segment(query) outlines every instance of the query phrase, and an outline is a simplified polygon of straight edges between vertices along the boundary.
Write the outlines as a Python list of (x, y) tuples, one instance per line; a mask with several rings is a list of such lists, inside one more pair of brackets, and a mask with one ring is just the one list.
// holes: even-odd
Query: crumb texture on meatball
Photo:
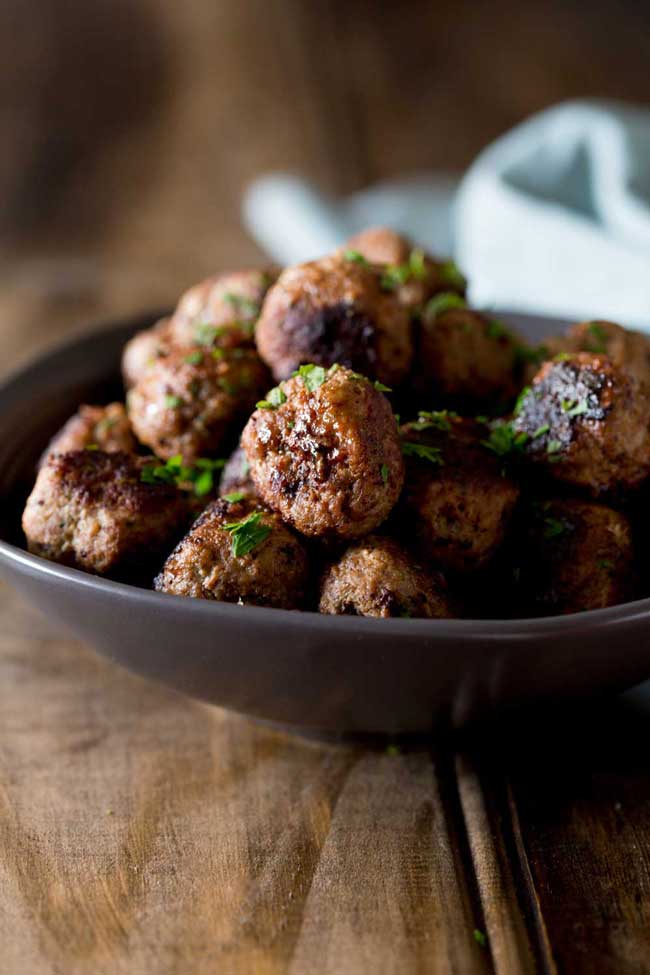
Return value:
[(150, 328), (140, 331), (124, 346), (121, 366), (124, 383), (127, 389), (136, 384), (152, 365), (160, 358), (168, 354), (172, 342), (169, 319), (163, 319)]
[(552, 478), (576, 486), (595, 498), (614, 493), (623, 493), (637, 488), (650, 475), (650, 400), (645, 387), (623, 367), (616, 367), (607, 356), (590, 353), (565, 354), (544, 364), (529, 389), (525, 390), (517, 405), (513, 429), (526, 437), (525, 451), (528, 459)]
[(603, 504), (575, 499), (555, 499), (531, 503), (522, 515), (514, 571), (515, 592), (519, 595), (522, 613), (530, 615), (566, 614), (609, 607), (633, 598), (635, 586), (635, 564), (631, 524), (626, 515)]
[(457, 573), (471, 572), (485, 567), (498, 551), (506, 536), (519, 495), (519, 488), (505, 472), (501, 460), (482, 444), (487, 432), (482, 425), (446, 411), (421, 412), (418, 421), (403, 425), (401, 429), (402, 445), (406, 455), (406, 473), (405, 486), (395, 517), (399, 537), (409, 544), (426, 561)]
[(301, 541), (282, 522), (276, 514), (260, 507), (250, 498), (232, 502), (222, 499), (212, 502), (169, 556), (154, 583), (158, 591), (197, 598), (289, 609), (300, 608), (305, 602), (309, 575), (307, 554)]
[(322, 581), (319, 611), (325, 614), (371, 616), (384, 618), (403, 617), (443, 618), (452, 616), (445, 582), (440, 574), (424, 570), (392, 539), (375, 536), (369, 536), (347, 550), (341, 558), (327, 570)]
[(108, 452), (136, 452), (137, 442), (133, 434), (126, 410), (122, 403), (114, 402), (105, 406), (81, 405), (78, 410), (55, 436), (50, 443), (42, 459), (42, 464), (52, 453), (62, 453), (89, 448), (99, 449)]
[(340, 253), (319, 260), (289, 268), (283, 272), (266, 297), (256, 331), (257, 346), (262, 359), (268, 364), (277, 380), (286, 380), (301, 364), (312, 363), (328, 366), (338, 363), (390, 385), (399, 383), (407, 374), (412, 360), (412, 339), (409, 315), (392, 291), (382, 286), (382, 270), (362, 261), (350, 260)]
[(128, 399), (129, 418), (139, 440), (165, 460), (179, 454), (187, 461), (218, 451), (224, 440), (248, 414), (268, 384), (268, 372), (253, 349), (204, 349), (184, 347), (176, 349), (157, 361), (131, 390)]
[(39, 472), (35, 486), (26, 504), (22, 522), (30, 553), (97, 574), (108, 574), (149, 560), (154, 553), (163, 551), (177, 536), (187, 515), (183, 495), (172, 485), (144, 483), (141, 474), (148, 461), (130, 454), (83, 450), (51, 455)]
[(273, 392), (276, 405), (269, 401), (253, 414), (244, 430), (241, 441), (250, 465), (250, 475), (260, 497), (288, 523), (305, 535), (333, 539), (351, 539), (369, 533), (384, 521), (397, 501), (402, 487), (404, 472), (397, 425), (387, 398), (362, 376), (340, 367), (306, 366), (295, 376)]

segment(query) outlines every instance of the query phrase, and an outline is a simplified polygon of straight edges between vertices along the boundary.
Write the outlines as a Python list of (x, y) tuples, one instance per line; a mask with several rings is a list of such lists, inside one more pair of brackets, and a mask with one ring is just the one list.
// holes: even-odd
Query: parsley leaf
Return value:
[(144, 466), (141, 472), (141, 482), (149, 484), (166, 484), (180, 487), (185, 484), (191, 484), (194, 494), (200, 497), (210, 493), (214, 487), (214, 473), (225, 466), (225, 460), (220, 459), (214, 460), (199, 457), (192, 466), (184, 464), (180, 454), (169, 459), (163, 464), (153, 462)]
[(386, 484), (388, 483), (389, 469), (385, 463), (381, 465), (380, 472), (383, 483)]
[(225, 524), (224, 528), (232, 537), (232, 554), (236, 557), (241, 557), (247, 554), (264, 541), (271, 534), (272, 528), (260, 523), (262, 512), (257, 511), (250, 514), (242, 520)]
[(443, 466), (444, 462), (441, 449), (425, 444), (404, 440), (401, 446), (403, 456), (414, 457), (426, 461), (435, 465)]
[(286, 395), (280, 386), (277, 386), (270, 390), (267, 394), (265, 399), (257, 402), (256, 407), (260, 409), (275, 409), (287, 401)]
[(491, 319), (487, 321), (486, 330), (486, 334), (489, 338), (496, 339), (505, 337), (509, 337), (509, 332), (499, 320), (495, 319)]
[(184, 357), (184, 362), (193, 365), (198, 365), (202, 363), (203, 359), (203, 353), (199, 350), (195, 350), (189, 354)]
[(182, 406), (184, 402), (182, 398), (176, 395), (170, 394), (167, 394), (164, 399), (165, 408), (176, 409)]
[(473, 934), (474, 939), (480, 947), (485, 948), (487, 943), (487, 938), (484, 932), (479, 929), (474, 929)]
[(453, 260), (449, 260), (440, 264), (439, 273), (444, 283), (455, 289), (464, 290), (467, 285), (467, 280)]
[(518, 396), (514, 407), (513, 414), (516, 416), (518, 416), (522, 409), (525, 401), (528, 396), (532, 391), (532, 386), (525, 386), (520, 392)]
[(230, 503), (235, 503), (243, 500), (245, 496), (245, 492), (233, 492), (223, 495), (223, 498)]
[(567, 529), (565, 524), (560, 520), (551, 516), (544, 517), (544, 529), (543, 533), (545, 539), (549, 540), (559, 536), (565, 533)]
[(229, 292), (223, 295), (223, 299), (239, 312), (248, 317), (255, 318), (259, 316), (260, 308), (259, 304), (249, 297)]
[(525, 447), (529, 439), (528, 434), (524, 431), (515, 431), (511, 423), (505, 422), (501, 422), (496, 424), (492, 429), (487, 440), (480, 441), (483, 445), (498, 455), (504, 457), (512, 454), (521, 453)]
[(327, 374), (325, 369), (321, 366), (313, 364), (306, 364), (299, 367), (291, 376), (300, 376), (303, 380), (304, 384), (309, 391), (312, 392), (319, 388), (325, 381)]
[(425, 306), (425, 315), (434, 318), (452, 309), (467, 309), (467, 303), (465, 299), (454, 292), (441, 292), (430, 299)]
[(589, 344), (589, 351), (600, 353), (607, 353), (607, 334), (601, 325), (596, 322), (591, 322), (588, 326), (588, 330), (593, 339)]
[(449, 432), (451, 429), (451, 419), (458, 418), (458, 414), (447, 409), (438, 411), (419, 411), (418, 416), (417, 425), (419, 429), (428, 429), (432, 428), (437, 429), (443, 432)]
[(384, 393), (388, 393), (392, 392), (392, 388), (385, 385), (379, 381), (376, 381), (372, 384), (374, 385), (374, 389), (380, 392)]
[(343, 256), (345, 260), (362, 265), (363, 266), (368, 266), (369, 264), (368, 260), (358, 251), (352, 249), (348, 249), (343, 252)]

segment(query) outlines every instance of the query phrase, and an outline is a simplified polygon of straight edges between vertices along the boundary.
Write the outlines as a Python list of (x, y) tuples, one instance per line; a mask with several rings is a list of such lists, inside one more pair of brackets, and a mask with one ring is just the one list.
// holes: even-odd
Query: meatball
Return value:
[(396, 293), (400, 300), (413, 312), (419, 312), (422, 305), (436, 293), (444, 291), (465, 295), (467, 284), (466, 280), (452, 260), (437, 260), (394, 231), (384, 227), (374, 227), (366, 230), (350, 238), (342, 249), (342, 254), (359, 254), (369, 262), (384, 266), (383, 273), (385, 286)]
[(647, 336), (639, 332), (626, 329), (619, 325), (608, 321), (590, 321), (574, 325), (567, 332), (562, 341), (561, 351), (573, 352), (588, 352), (605, 355), (617, 366), (625, 368), (640, 381), (650, 388), (650, 342)]
[(515, 561), (514, 579), (524, 612), (534, 615), (566, 614), (616, 605), (633, 597), (635, 577), (631, 524), (625, 515), (602, 504), (573, 499), (561, 499), (534, 503), (527, 511), (519, 534), (519, 558)]
[(228, 459), (224, 467), (220, 482), (219, 493), (223, 496), (235, 492), (240, 492), (255, 495), (255, 488), (250, 475), (250, 466), (242, 447), (238, 446)]
[(165, 460), (180, 454), (187, 463), (202, 455), (208, 455), (218, 450), (224, 439), (250, 411), (268, 383), (268, 373), (253, 349), (185, 348), (174, 349), (167, 357), (159, 359), (130, 391), (128, 398), (129, 417), (137, 438)]
[(516, 391), (515, 370), (518, 360), (519, 340), (497, 320), (468, 308), (462, 298), (452, 293), (442, 293), (428, 302), (421, 318), (415, 379), (416, 385), (421, 394), (442, 404), (480, 406), (487, 402), (505, 405), (512, 400)]
[(253, 414), (244, 430), (241, 441), (250, 465), (250, 474), (259, 496), (287, 522), (305, 535), (332, 540), (358, 538), (376, 528), (389, 514), (400, 494), (404, 473), (397, 425), (387, 399), (363, 376), (336, 365), (327, 370), (311, 364), (302, 367), (297, 375), (269, 393), (265, 405)]
[(443, 618), (452, 616), (448, 600), (445, 582), (440, 574), (426, 571), (414, 562), (394, 540), (376, 536), (369, 536), (346, 551), (339, 561), (327, 570), (322, 582), (319, 611), (326, 614), (370, 616), (386, 618), (401, 617)]
[(481, 569), (492, 559), (504, 541), (519, 495), (519, 488), (505, 473), (501, 460), (482, 444), (486, 433), (484, 426), (445, 412), (421, 413), (418, 421), (404, 425), (401, 429), (403, 449), (406, 455), (406, 477), (404, 491), (394, 520), (402, 540), (412, 545), (420, 557), (447, 570), (464, 573)]
[(137, 444), (132, 432), (125, 408), (122, 403), (115, 402), (104, 406), (81, 405), (78, 410), (55, 436), (50, 443), (42, 459), (41, 464), (53, 453), (62, 453), (90, 448), (110, 452), (121, 452), (131, 453), (136, 451)]
[(154, 553), (162, 553), (177, 537), (187, 516), (185, 502), (181, 494), (173, 485), (144, 483), (141, 476), (148, 460), (130, 454), (83, 450), (51, 455), (40, 470), (33, 490), (27, 502), (22, 521), (30, 552), (48, 559), (102, 575), (148, 563)]
[(211, 503), (169, 557), (154, 584), (158, 591), (199, 598), (291, 609), (299, 608), (304, 602), (308, 585), (308, 559), (303, 544), (282, 522), (276, 514), (257, 506), (253, 499), (232, 502), (220, 499)]
[(594, 497), (610, 493), (625, 493), (636, 487), (650, 475), (650, 400), (645, 389), (633, 375), (604, 356), (588, 353), (564, 354), (543, 365), (532, 384), (519, 398), (513, 423), (514, 432), (526, 437), (525, 453), (531, 463), (555, 479), (578, 487)]
[(129, 388), (136, 384), (145, 373), (158, 359), (168, 354), (171, 342), (169, 319), (163, 319), (151, 328), (138, 332), (124, 347), (122, 357), (122, 373), (125, 386)]
[(170, 331), (173, 341), (178, 345), (203, 344), (227, 348), (253, 344), (253, 336), (256, 324), (266, 292), (277, 277), (276, 269), (257, 269), (230, 272), (213, 276), (189, 289), (181, 298), (171, 320)]
[(262, 358), (270, 367), (277, 380), (285, 380), (300, 364), (311, 363), (327, 366), (338, 363), (390, 385), (399, 383), (408, 373), (412, 356), (412, 337), (408, 314), (393, 292), (382, 287), (382, 271), (362, 260), (347, 259), (342, 253), (285, 270), (266, 297), (256, 331), (257, 348)]

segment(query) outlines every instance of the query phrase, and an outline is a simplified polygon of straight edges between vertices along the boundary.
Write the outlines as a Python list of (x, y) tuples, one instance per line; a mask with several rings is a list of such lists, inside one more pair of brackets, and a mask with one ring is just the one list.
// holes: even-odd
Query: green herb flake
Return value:
[(197, 458), (193, 465), (185, 465), (180, 454), (169, 459), (163, 464), (153, 462), (144, 466), (141, 472), (141, 482), (151, 484), (164, 484), (178, 486), (191, 485), (193, 492), (198, 496), (203, 496), (211, 492), (214, 486), (214, 473), (225, 465), (225, 460), (220, 459), (214, 460), (203, 458)]
[(450, 310), (457, 309), (467, 309), (467, 303), (465, 299), (454, 292), (441, 292), (430, 299), (425, 306), (424, 312), (426, 316), (434, 318)]
[(444, 462), (441, 449), (436, 447), (411, 441), (405, 440), (401, 444), (402, 454), (407, 457), (414, 457), (418, 459), (423, 460), (435, 465), (443, 466)]
[(244, 492), (232, 492), (227, 494), (223, 495), (223, 498), (230, 503), (236, 503), (244, 499), (245, 495), (246, 496)]
[(195, 340), (199, 345), (206, 346), (212, 345), (220, 333), (220, 329), (208, 323), (201, 322), (196, 325), (194, 334)]
[(164, 401), (165, 407), (171, 409), (176, 409), (182, 406), (184, 402), (182, 398), (177, 395), (169, 394), (165, 396)]
[(488, 319), (486, 326), (486, 334), (488, 338), (495, 339), (499, 339), (509, 337), (509, 333), (503, 324), (503, 323), (496, 319)]
[(474, 929), (473, 933), (473, 937), (476, 942), (481, 948), (485, 948), (487, 944), (487, 939), (486, 935), (482, 930), (478, 929)]
[(379, 381), (376, 381), (372, 384), (374, 385), (374, 389), (380, 392), (385, 393), (391, 393), (393, 389), (384, 384)]
[(561, 409), (570, 418), (579, 416), (587, 412), (589, 407), (586, 401), (580, 402), (564, 399), (561, 403)]
[(481, 441), (482, 445), (499, 456), (504, 457), (522, 452), (529, 440), (528, 434), (524, 431), (515, 431), (511, 424), (507, 422), (502, 422), (495, 425), (490, 432), (488, 439)]
[(610, 560), (604, 559), (600, 559), (597, 563), (598, 568), (606, 570), (612, 570), (614, 567), (614, 563)]
[(211, 349), (210, 353), (213, 359), (218, 360), (223, 360), (225, 357), (225, 350), (219, 347), (216, 347)]
[(343, 256), (345, 260), (365, 266), (369, 266), (369, 262), (358, 250), (348, 249), (343, 252)]
[(270, 390), (267, 394), (265, 399), (260, 401), (256, 405), (258, 409), (276, 409), (287, 401), (286, 395), (280, 386), (277, 386)]
[(386, 748), (386, 755), (390, 757), (396, 757), (400, 755), (401, 751), (399, 747), (395, 744), (389, 744)]
[(223, 295), (223, 300), (225, 301), (242, 314), (251, 318), (256, 318), (259, 316), (260, 308), (259, 304), (249, 297), (229, 292)]
[(532, 439), (537, 439), (550, 431), (550, 426), (548, 423), (540, 426), (534, 431), (532, 435)]
[(386, 484), (388, 483), (389, 469), (385, 463), (381, 465), (380, 472), (383, 483)]
[(536, 347), (530, 347), (518, 344), (515, 348), (515, 364), (519, 366), (523, 364), (528, 364), (539, 365), (549, 357), (549, 349), (543, 345)]
[(547, 445), (547, 454), (556, 454), (561, 451), (562, 445), (560, 441), (556, 440), (550, 440)]
[(85, 445), (85, 450), (90, 451), (95, 451), (99, 450), (99, 445), (96, 443), (89, 443)]
[(589, 350), (598, 353), (607, 353), (607, 334), (600, 324), (596, 322), (591, 322), (588, 326), (588, 330), (594, 341), (590, 342), (589, 346)]
[(453, 260), (449, 260), (440, 264), (439, 271), (440, 277), (446, 285), (459, 290), (465, 290), (467, 284), (467, 280)]
[(199, 473), (194, 482), (194, 494), (198, 497), (203, 497), (211, 493), (214, 487), (214, 480), (212, 472), (207, 470)]
[(292, 375), (301, 377), (306, 388), (312, 393), (321, 386), (325, 381), (327, 377), (326, 370), (321, 366), (313, 364), (306, 364), (299, 367)]
[(197, 350), (192, 352), (184, 357), (184, 362), (191, 365), (200, 365), (203, 361), (203, 351)]
[(520, 392), (517, 398), (514, 408), (513, 412), (515, 416), (519, 415), (523, 408), (524, 403), (527, 398), (532, 391), (532, 386), (525, 386)]
[(415, 248), (410, 252), (408, 263), (410, 273), (412, 277), (418, 280), (424, 280), (427, 276), (427, 270), (425, 260), (425, 255), (423, 250), (419, 248)]
[(232, 537), (232, 553), (235, 558), (241, 557), (249, 553), (266, 539), (271, 533), (272, 529), (267, 525), (261, 524), (262, 512), (257, 511), (250, 514), (242, 520), (225, 524), (224, 528)]
[(548, 540), (555, 538), (565, 533), (567, 529), (565, 524), (560, 520), (550, 516), (544, 517), (544, 531), (543, 529), (544, 538)]
[(452, 411), (446, 410), (438, 411), (419, 411), (418, 416), (417, 425), (419, 429), (436, 429), (448, 433), (451, 429), (451, 419), (458, 419), (458, 414)]

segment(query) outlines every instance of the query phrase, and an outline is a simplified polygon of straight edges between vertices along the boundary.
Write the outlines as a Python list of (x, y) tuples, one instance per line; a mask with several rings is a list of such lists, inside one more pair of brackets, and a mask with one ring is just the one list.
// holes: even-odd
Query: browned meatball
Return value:
[(270, 367), (277, 381), (285, 379), (301, 364), (313, 363), (325, 366), (339, 363), (390, 385), (399, 383), (409, 371), (412, 355), (411, 327), (407, 312), (392, 291), (382, 288), (382, 272), (364, 261), (348, 260), (340, 253), (316, 261), (290, 268), (283, 272), (266, 297), (256, 331), (257, 346), (261, 356)]
[(397, 425), (387, 399), (365, 378), (342, 367), (332, 366), (327, 372), (322, 366), (307, 365), (301, 368), (300, 373), (267, 395), (268, 408), (259, 409), (253, 414), (244, 430), (241, 441), (250, 464), (250, 474), (260, 497), (284, 519), (305, 535), (333, 539), (347, 539), (359, 537), (373, 530), (385, 519), (396, 502), (402, 486), (404, 473)]
[(41, 464), (53, 453), (62, 453), (90, 448), (99, 449), (108, 452), (122, 451), (128, 453), (135, 452), (137, 445), (123, 404), (115, 402), (104, 406), (81, 405), (78, 410), (55, 436), (50, 443), (42, 459)]
[(465, 295), (467, 281), (453, 261), (435, 259), (401, 235), (385, 227), (376, 227), (365, 230), (349, 239), (341, 250), (343, 254), (359, 254), (369, 262), (383, 266), (384, 285), (394, 291), (402, 302), (413, 312), (419, 312), (423, 304), (438, 292), (445, 291)]
[(125, 386), (129, 388), (137, 383), (147, 370), (160, 358), (168, 354), (171, 343), (169, 324), (169, 319), (163, 319), (151, 328), (139, 332), (125, 345), (122, 356), (122, 373)]
[(138, 439), (162, 458), (167, 459), (179, 454), (189, 463), (201, 455), (210, 455), (219, 449), (224, 439), (250, 411), (268, 383), (268, 373), (256, 353), (251, 349), (186, 348), (174, 349), (167, 357), (159, 359), (132, 389), (128, 397), (129, 418)]
[(619, 325), (608, 321), (589, 321), (574, 325), (567, 332), (562, 341), (562, 347), (557, 351), (584, 352), (607, 355), (616, 366), (625, 368), (638, 379), (650, 388), (650, 342), (647, 336), (639, 332), (626, 329)]
[(518, 360), (519, 340), (497, 320), (468, 308), (462, 298), (452, 293), (442, 293), (431, 300), (424, 309), (420, 325), (418, 353), (416, 357), (415, 382), (420, 393), (438, 402), (456, 405), (481, 405), (487, 402), (506, 404), (513, 398), (516, 391), (515, 370)]
[(518, 555), (515, 566), (514, 580), (521, 597), (524, 612), (535, 615), (566, 614), (612, 606), (633, 598), (635, 577), (631, 526), (625, 515), (601, 504), (571, 499), (536, 502), (528, 510), (518, 537)]
[(173, 342), (179, 345), (204, 344), (226, 348), (252, 344), (255, 327), (266, 292), (277, 277), (277, 271), (271, 268), (228, 272), (214, 276), (192, 287), (182, 296), (171, 320), (170, 331)]
[(346, 551), (339, 561), (330, 567), (325, 574), (322, 582), (319, 612), (327, 614), (385, 617), (411, 617), (440, 618), (452, 616), (444, 580), (440, 574), (426, 571), (420, 566), (393, 540), (376, 536), (370, 536)]
[(308, 582), (308, 560), (303, 544), (281, 521), (276, 514), (260, 507), (251, 499), (233, 502), (221, 498), (209, 506), (169, 557), (155, 583), (156, 590), (177, 595), (290, 609), (298, 608), (304, 603)]
[(184, 499), (173, 485), (143, 483), (142, 472), (148, 461), (130, 454), (83, 450), (51, 455), (40, 471), (35, 486), (27, 502), (22, 521), (30, 552), (51, 560), (83, 569), (96, 574), (106, 574), (149, 561), (154, 553), (163, 551), (177, 536), (187, 515)]
[(407, 458), (405, 487), (395, 519), (401, 541), (414, 547), (421, 557), (446, 569), (464, 573), (482, 568), (496, 554), (506, 535), (519, 494), (518, 486), (505, 474), (502, 461), (482, 444), (486, 434), (485, 427), (446, 412), (422, 413), (418, 422), (406, 424), (401, 429), (403, 448)]
[(235, 492), (243, 492), (251, 495), (255, 495), (255, 488), (250, 475), (250, 466), (242, 447), (238, 446), (227, 460), (220, 480), (219, 493), (223, 496)]
[(625, 369), (614, 365), (608, 357), (587, 353), (564, 354), (543, 366), (528, 389), (520, 396), (513, 425), (514, 431), (526, 437), (525, 451), (529, 460), (553, 478), (579, 487), (595, 497), (611, 492), (625, 492), (638, 486), (650, 473), (650, 401), (644, 386)]

